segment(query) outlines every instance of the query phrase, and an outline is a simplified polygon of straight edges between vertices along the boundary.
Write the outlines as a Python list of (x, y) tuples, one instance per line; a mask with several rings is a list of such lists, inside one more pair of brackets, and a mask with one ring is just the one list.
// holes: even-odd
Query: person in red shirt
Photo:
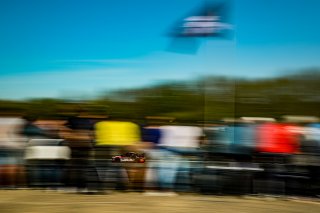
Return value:
[(297, 126), (291, 124), (279, 123), (275, 123), (265, 123), (260, 125), (257, 129), (257, 151), (261, 153), (286, 154), (294, 154), (299, 151), (298, 128)]

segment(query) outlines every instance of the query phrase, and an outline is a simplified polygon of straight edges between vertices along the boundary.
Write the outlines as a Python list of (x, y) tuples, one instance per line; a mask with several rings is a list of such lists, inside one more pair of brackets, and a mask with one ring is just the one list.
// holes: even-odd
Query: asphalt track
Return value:
[(164, 213), (173, 212), (178, 213), (195, 212), (199, 213), (203, 212), (214, 213), (218, 212), (225, 213), (279, 213), (277, 212), (286, 213), (316, 213), (320, 212), (320, 200), (316, 199), (306, 199), (302, 198), (296, 199), (290, 198), (273, 198), (247, 197), (215, 196), (191, 194), (187, 194), (176, 196), (147, 196), (141, 193), (113, 193), (105, 195), (86, 195), (71, 193), (53, 191), (29, 190), (0, 190), (0, 213), (59, 213), (63, 212), (70, 213), (86, 213), (125, 212), (139, 212)]

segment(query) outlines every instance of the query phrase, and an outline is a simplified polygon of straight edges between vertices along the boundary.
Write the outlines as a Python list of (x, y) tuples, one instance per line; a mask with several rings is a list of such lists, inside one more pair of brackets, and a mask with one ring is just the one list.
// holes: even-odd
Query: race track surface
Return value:
[(160, 196), (158, 195), (148, 196), (142, 193), (120, 193), (116, 192), (104, 195), (87, 195), (63, 192), (56, 191), (34, 190), (0, 190), (0, 213), (60, 213), (64, 212), (71, 213), (85, 213), (124, 212), (139, 212), (164, 213), (173, 212), (178, 213), (195, 212), (199, 213), (203, 212), (240, 213), (275, 213), (279, 212), (284, 213), (315, 213), (320, 212), (320, 200), (300, 198), (299, 199), (287, 198), (246, 197), (219, 196), (188, 194), (173, 196)]

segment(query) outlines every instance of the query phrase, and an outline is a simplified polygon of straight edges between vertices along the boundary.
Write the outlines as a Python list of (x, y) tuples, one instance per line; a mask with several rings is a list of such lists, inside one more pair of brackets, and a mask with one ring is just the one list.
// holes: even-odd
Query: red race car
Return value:
[(145, 160), (145, 156), (144, 154), (140, 154), (132, 152), (129, 152), (122, 155), (119, 155), (112, 157), (112, 162), (116, 162), (121, 163), (119, 162), (134, 163), (144, 163), (146, 159)]

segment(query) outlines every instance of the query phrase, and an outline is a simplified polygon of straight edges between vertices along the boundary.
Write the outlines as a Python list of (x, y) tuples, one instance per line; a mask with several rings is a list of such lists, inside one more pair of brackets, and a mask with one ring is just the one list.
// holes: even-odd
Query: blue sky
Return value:
[(166, 51), (171, 39), (166, 34), (172, 24), (201, 4), (202, 0), (54, 0), (0, 0), (0, 99), (21, 99), (35, 97), (80, 97), (96, 95), (113, 89), (139, 87), (169, 80), (191, 79), (206, 75), (216, 75), (239, 76), (254, 78), (259, 77), (269, 77), (306, 68), (319, 67), (320, 43), (320, 12), (320, 0), (234, 0), (232, 14), (234, 27), (234, 39), (202, 39), (200, 47), (196, 54), (183, 54)]

